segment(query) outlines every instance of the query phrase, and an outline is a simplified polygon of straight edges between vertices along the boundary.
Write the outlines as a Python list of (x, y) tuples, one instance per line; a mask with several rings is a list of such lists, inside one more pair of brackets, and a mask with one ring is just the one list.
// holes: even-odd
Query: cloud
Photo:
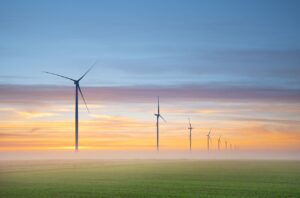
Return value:
[(10, 79), (30, 79), (30, 77), (23, 76), (13, 75), (0, 75), (0, 80), (3, 79), (5, 80)]
[[(213, 122), (214, 126), (209, 123), (212, 121), (198, 120), (192, 120), (194, 128), (193, 135), (196, 149), (205, 149), (205, 133), (213, 126), (212, 134), (214, 146), (216, 138), (220, 135), (231, 143), (237, 144), (242, 148), (253, 149), (278, 147), (289, 148), (299, 148), (299, 126), (292, 123), (275, 124), (268, 121), (241, 121), (237, 119), (233, 121), (229, 120), (223, 120), (222, 123), (218, 122)], [(93, 149), (99, 148), (120, 149), (146, 149), (155, 147), (155, 121), (146, 121), (134, 119), (127, 117), (117, 116), (95, 115), (93, 120), (82, 120), (80, 123), (80, 140), (81, 146)], [(74, 121), (54, 121), (52, 122), (30, 121), (24, 122), (0, 123), (0, 150), (11, 149), (49, 149), (64, 148), (68, 146), (73, 150), (74, 138)], [(177, 149), (183, 149), (187, 148), (188, 138), (187, 121), (183, 122), (171, 122), (161, 125), (161, 136), (162, 146), (166, 148)]]
[[(207, 131), (213, 126), (213, 138), (222, 135), (232, 142), (237, 143), (246, 148), (260, 148), (269, 147), (298, 148), (295, 138), (299, 137), (299, 111), (300, 91), (293, 89), (242, 87), (234, 86), (225, 86), (217, 84), (203, 86), (180, 86), (158, 87), (153, 86), (117, 87), (83, 87), (87, 101), (93, 108), (92, 113), (88, 116), (81, 114), (80, 125), (80, 138), (82, 146), (93, 148), (109, 148), (116, 149), (147, 148), (155, 146), (155, 122), (153, 114), (156, 106), (156, 96), (161, 95), (162, 109), (168, 120), (167, 124), (162, 123), (161, 128), (162, 145), (166, 148), (186, 148), (187, 140), (187, 114), (191, 116), (193, 125), (195, 129), (194, 133), (195, 143), (201, 149), (205, 149), (203, 142)], [(18, 149), (35, 147), (35, 149), (72, 147), (74, 143), (74, 87), (6, 85), (0, 85), (0, 112), (4, 119), (7, 112), (14, 112), (20, 117), (16, 119), (6, 119), (11, 122), (0, 122), (0, 149)], [(63, 121), (61, 116), (56, 119), (56, 112), (62, 115), (66, 115)], [(44, 111), (40, 111), (39, 105), (48, 106)], [(45, 117), (47, 119), (33, 119)], [(272, 143), (267, 142), (271, 139)]]
[[(17, 108), (7, 107), (1, 107), (0, 110), (0, 115), (1, 115), (7, 119), (5, 120), (16, 120), (29, 119), (40, 118), (57, 116), (60, 114), (48, 112), (43, 112), (35, 110), (26, 110), (22, 109), (22, 110), (16, 107)], [(27, 108), (29, 107), (24, 107)]]
[(37, 118), (48, 117), (57, 116), (57, 114), (53, 113), (48, 113), (33, 111), (30, 111), (26, 112), (17, 112), (19, 116), (20, 116), (27, 119)]
[[(195, 85), (159, 87), (153, 86), (145, 86), (141, 87), (137, 86), (117, 87), (84, 87), (82, 88), (88, 103), (110, 102), (125, 103), (153, 103), (159, 95), (165, 102), (192, 101), (198, 102), (202, 101), (246, 102), (244, 103), (261, 101), (266, 102), (298, 103), (300, 100), (300, 90), (296, 89), (292, 89), (259, 87), (225, 86), (218, 84), (213, 84), (209, 85), (203, 85), (195, 86)], [(44, 105), (53, 102), (69, 102), (74, 100), (74, 91), (73, 87), (43, 86), (34, 85), (30, 86), (18, 85), (0, 85), (0, 102), (3, 104), (15, 104)]]
[(299, 76), (300, 72), (299, 66), (300, 62), (300, 49), (212, 49), (214, 50), (208, 49), (188, 48), (190, 49), (174, 48), (169, 46), (167, 47), (158, 49), (148, 52), (149, 55), (141, 59), (135, 59), (125, 58), (121, 60), (122, 64), (111, 65), (112, 68), (117, 69), (126, 73), (135, 74), (138, 76), (150, 76), (152, 77), (163, 74), (165, 78), (175, 75), (179, 78), (188, 75), (193, 76), (195, 75), (199, 76), (208, 75), (216, 75), (220, 74), (238, 77), (248, 76), (253, 78), (258, 77), (263, 78), (267, 76), (278, 78), (287, 78)]

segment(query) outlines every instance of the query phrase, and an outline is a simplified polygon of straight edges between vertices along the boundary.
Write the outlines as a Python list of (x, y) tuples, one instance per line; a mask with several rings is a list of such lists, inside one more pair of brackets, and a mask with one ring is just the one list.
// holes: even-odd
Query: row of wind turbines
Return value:
[[(85, 104), (87, 110), (89, 113), (89, 110), (85, 99), (79, 84), (82, 79), (90, 72), (96, 63), (95, 61), (95, 63), (91, 65), (89, 69), (78, 79), (77, 80), (69, 77), (54, 73), (50, 72), (43, 72), (45, 73), (63, 78), (69, 80), (73, 82), (75, 86), (75, 150), (77, 153), (79, 146), (79, 122), (78, 101), (78, 92), (79, 92)], [(160, 113), (160, 107), (159, 96), (158, 99), (158, 110), (156, 114), (154, 114), (156, 118), (156, 147), (158, 152), (160, 148), (159, 135), (159, 120), (162, 119), (165, 123), (166, 121), (164, 118)], [(192, 151), (192, 131), (193, 129), (189, 118), (189, 128), (188, 126), (189, 134), (189, 150)], [(210, 151), (211, 135), (211, 129), (207, 135), (207, 151)], [(221, 135), (218, 139), (218, 151), (221, 151)], [(227, 151), (227, 148), (228, 143), (225, 139), (225, 147)], [(232, 144), (230, 144), (230, 150), (232, 150)]]
[[(156, 117), (156, 121), (157, 134), (157, 143), (156, 148), (157, 146), (157, 151), (159, 151), (159, 118), (160, 118), (165, 122), (167, 121), (162, 116), (160, 113), (160, 105), (159, 96), (158, 98), (158, 106), (157, 113), (153, 115), (157, 116)], [(189, 123), (188, 127), (189, 133), (189, 150), (192, 151), (192, 130), (194, 129), (191, 123), (189, 118)], [(207, 136), (207, 151), (210, 151), (210, 145), (212, 140), (211, 139), (211, 130), (213, 129), (210, 129), (210, 130), (206, 136)], [(228, 142), (225, 138), (224, 144), (225, 142), (225, 148), (226, 152), (228, 150), (232, 151), (233, 149), (233, 147), (231, 143), (229, 143), (229, 149), (228, 146)], [(218, 140), (217, 138), (218, 147), (218, 151), (221, 151), (221, 136), (219, 136)]]

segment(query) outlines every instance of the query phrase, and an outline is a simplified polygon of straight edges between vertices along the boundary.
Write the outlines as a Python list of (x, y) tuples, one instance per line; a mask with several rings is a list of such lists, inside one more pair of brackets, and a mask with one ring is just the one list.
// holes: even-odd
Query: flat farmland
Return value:
[(184, 198), (193, 197), (239, 197), (268, 197), (272, 198), (277, 197), (300, 197), (300, 161), (244, 160), (126, 160), (33, 160), (29, 161), (21, 160), (19, 161), (0, 161), (0, 197), (40, 197), (126, 197), (130, 198), (141, 197), (153, 197), (157, 198), (174, 197), (180, 197)]

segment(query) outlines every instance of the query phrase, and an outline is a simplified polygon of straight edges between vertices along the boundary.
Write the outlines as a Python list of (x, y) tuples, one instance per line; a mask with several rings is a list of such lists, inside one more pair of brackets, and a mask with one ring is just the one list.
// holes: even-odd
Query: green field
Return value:
[(0, 197), (75, 197), (126, 197), (130, 198), (139, 197), (181, 197), (185, 198), (192, 197), (264, 197), (268, 197), (272, 198), (277, 197), (300, 197), (300, 161), (221, 161), (181, 160), (79, 160), (45, 161), (4, 161), (0, 162)]

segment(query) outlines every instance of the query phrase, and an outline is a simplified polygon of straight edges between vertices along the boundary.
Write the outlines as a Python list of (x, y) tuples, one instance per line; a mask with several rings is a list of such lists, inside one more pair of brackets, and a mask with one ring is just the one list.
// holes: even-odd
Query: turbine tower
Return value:
[(193, 129), (190, 122), (190, 118), (189, 120), (189, 129), (188, 127), (189, 131), (189, 138), (190, 148), (190, 152), (192, 149), (192, 129)]
[(221, 143), (221, 136), (219, 136), (218, 141), (218, 151), (220, 151), (221, 147), (220, 149)]
[(159, 96), (158, 98), (158, 109), (157, 114), (153, 114), (156, 116), (157, 120), (156, 119), (157, 134), (157, 151), (159, 151), (159, 118), (160, 118), (165, 122), (167, 121), (161, 116), (160, 111), (159, 100)]
[(211, 128), (209, 132), (207, 135), (207, 149), (209, 152), (210, 149), (210, 145), (211, 137), (210, 133), (211, 135)]
[(75, 150), (77, 153), (78, 149), (79, 142), (78, 140), (79, 136), (78, 135), (79, 130), (78, 129), (78, 92), (79, 92), (85, 104), (87, 110), (89, 113), (89, 110), (81, 89), (79, 83), (93, 67), (96, 63), (94, 63), (81, 77), (77, 80), (61, 75), (49, 72), (45, 72), (45, 73), (53, 75), (66, 79), (73, 81), (73, 82), (75, 85)]

